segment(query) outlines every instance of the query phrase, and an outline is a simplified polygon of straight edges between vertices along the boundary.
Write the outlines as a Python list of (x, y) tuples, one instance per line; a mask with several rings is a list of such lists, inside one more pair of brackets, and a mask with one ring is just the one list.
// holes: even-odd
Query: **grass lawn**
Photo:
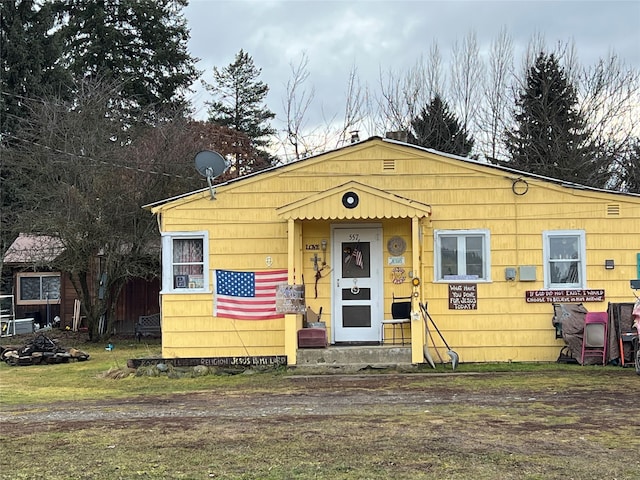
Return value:
[(406, 376), (383, 372), (354, 376), (301, 376), (284, 369), (253, 374), (213, 375), (189, 378), (114, 376), (112, 372), (124, 372), (128, 358), (160, 357), (160, 343), (137, 343), (133, 340), (117, 340), (113, 351), (106, 351), (103, 344), (82, 344), (70, 338), (62, 346), (78, 348), (92, 355), (88, 362), (17, 367), (0, 364), (0, 412), (3, 452), (0, 458), (0, 478), (17, 479), (347, 479), (629, 479), (640, 478), (637, 408), (640, 379), (632, 369), (550, 364), (460, 365), (454, 374), (449, 367)]

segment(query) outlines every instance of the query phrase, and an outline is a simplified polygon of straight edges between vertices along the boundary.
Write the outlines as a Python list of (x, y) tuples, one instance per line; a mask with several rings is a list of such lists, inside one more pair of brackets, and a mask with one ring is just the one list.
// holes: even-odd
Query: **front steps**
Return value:
[(390, 369), (405, 372), (415, 371), (418, 366), (411, 364), (411, 346), (330, 346), (326, 348), (306, 348), (297, 350), (297, 364), (289, 366), (301, 372), (318, 373), (352, 373), (360, 371), (377, 369), (381, 370)]

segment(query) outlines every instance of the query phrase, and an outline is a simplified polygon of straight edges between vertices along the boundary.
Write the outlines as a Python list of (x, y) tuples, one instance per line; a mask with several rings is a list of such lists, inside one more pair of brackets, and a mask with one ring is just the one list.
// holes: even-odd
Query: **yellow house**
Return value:
[[(590, 311), (606, 311), (609, 302), (628, 302), (632, 296), (629, 280), (640, 277), (640, 195), (599, 190), (485, 164), (388, 139), (374, 138), (215, 186), (214, 197), (209, 188), (147, 206), (158, 218), (163, 242), (163, 273), (161, 299), (163, 358), (241, 358), (284, 356), (290, 365), (297, 364), (298, 332), (303, 326), (302, 313), (246, 314), (242, 320), (223, 312), (220, 287), (228, 275), (257, 272), (251, 282), (268, 272), (292, 285), (304, 285), (303, 305), (323, 314), (329, 345), (358, 344), (388, 346), (401, 335), (383, 320), (390, 318), (393, 297), (413, 296), (411, 320), (400, 326), (410, 348), (412, 363), (424, 363), (423, 347), (428, 337), (418, 305), (425, 304), (451, 347), (459, 354), (461, 362), (554, 361), (563, 342), (555, 338), (552, 303), (582, 303)], [(250, 279), (233, 276), (236, 285)]]

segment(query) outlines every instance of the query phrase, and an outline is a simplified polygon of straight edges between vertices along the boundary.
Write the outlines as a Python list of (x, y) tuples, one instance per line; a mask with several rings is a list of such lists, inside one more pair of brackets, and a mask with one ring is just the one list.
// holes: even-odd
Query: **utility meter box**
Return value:
[(520, 266), (519, 269), (519, 280), (522, 281), (526, 282), (531, 281), (536, 281), (536, 267), (534, 266)]

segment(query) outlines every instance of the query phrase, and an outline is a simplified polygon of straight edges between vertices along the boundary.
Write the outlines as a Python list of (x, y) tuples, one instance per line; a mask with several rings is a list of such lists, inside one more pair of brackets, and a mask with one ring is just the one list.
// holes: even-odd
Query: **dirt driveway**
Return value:
[[(318, 375), (289, 377), (290, 388), (283, 392), (260, 392), (248, 393), (242, 390), (229, 389), (224, 392), (204, 392), (153, 397), (146, 396), (125, 400), (96, 401), (73, 405), (47, 404), (26, 410), (7, 408), (0, 412), (0, 423), (5, 424), (18, 422), (24, 426), (41, 423), (57, 424), (62, 430), (69, 421), (77, 428), (84, 422), (157, 419), (170, 418), (175, 422), (183, 418), (187, 422), (194, 418), (245, 418), (271, 416), (286, 417), (325, 415), (345, 415), (364, 410), (370, 411), (423, 412), (426, 406), (475, 406), (479, 408), (527, 408), (534, 404), (545, 404), (558, 420), (579, 414), (584, 417), (583, 428), (593, 425), (613, 431), (628, 424), (630, 413), (638, 410), (640, 395), (640, 377), (637, 391), (585, 392), (578, 388), (574, 391), (562, 391), (552, 390), (544, 392), (522, 389), (514, 391), (479, 389), (471, 391), (466, 387), (444, 386), (440, 384), (431, 389), (422, 382), (425, 377), (418, 375)], [(477, 377), (484, 384), (490, 383), (490, 378), (501, 374), (443, 374), (441, 378)], [(640, 416), (634, 420), (640, 422)]]
[[(280, 378), (272, 391), (239, 388), (164, 396), (84, 402), (75, 405), (41, 404), (22, 408), (8, 407), (0, 411), (2, 431), (33, 435), (43, 431), (63, 433), (110, 427), (122, 431), (123, 439), (138, 429), (154, 433), (159, 441), (171, 442), (171, 433), (205, 428), (214, 445), (230, 444), (242, 433), (245, 443), (260, 451), (265, 427), (274, 441), (308, 443), (310, 431), (316, 450), (321, 445), (361, 444), (363, 457), (383, 442), (389, 464), (379, 465), (381, 477), (352, 476), (342, 478), (386, 478), (386, 472), (394, 472), (396, 478), (440, 478), (448, 461), (482, 462), (499, 454), (499, 478), (612, 478), (625, 479), (640, 478), (640, 437), (638, 409), (640, 382), (621, 370), (619, 383), (615, 377), (596, 393), (581, 385), (571, 385), (570, 372), (552, 385), (541, 383), (535, 375), (519, 374), (512, 382), (494, 381), (502, 374), (402, 375), (293, 376)], [(413, 451), (427, 453), (430, 467), (409, 465)], [(326, 451), (327, 459), (335, 458), (335, 450)], [(398, 469), (403, 457), (407, 463), (403, 469)], [(445, 478), (466, 478), (452, 474)], [(263, 478), (258, 475), (236, 478)], [(199, 445), (207, 444), (201, 437)]]

